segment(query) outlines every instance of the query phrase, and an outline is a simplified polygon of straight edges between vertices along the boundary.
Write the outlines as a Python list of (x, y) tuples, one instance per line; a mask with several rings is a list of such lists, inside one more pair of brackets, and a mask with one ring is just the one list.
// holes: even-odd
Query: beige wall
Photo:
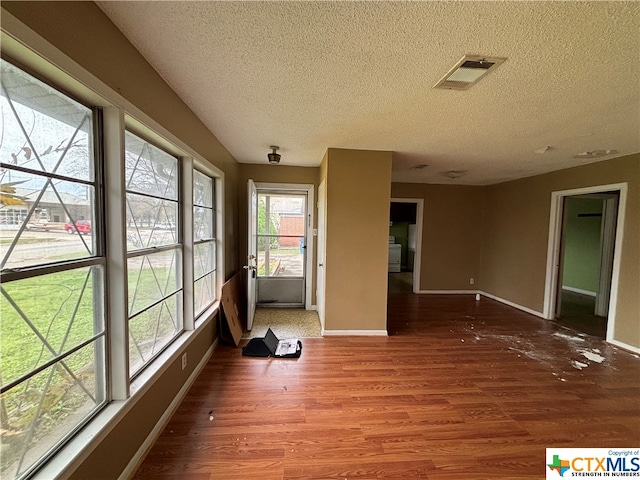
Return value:
[[(405, 198), (424, 199), (420, 290), (477, 290), (480, 278), (480, 259), (482, 232), (482, 207), (484, 195), (484, 187), (419, 184), (393, 183), (391, 193), (391, 198)], [(475, 285), (470, 285), (470, 278), (475, 279)]]
[(327, 217), (326, 234), (326, 253), (325, 330), (371, 330), (386, 331), (387, 276), (388, 258), (388, 235), (392, 152), (329, 149), (321, 172), (326, 171), (326, 213)]
[(543, 311), (551, 196), (552, 192), (602, 185), (627, 182), (628, 190), (619, 282), (616, 325), (614, 339), (640, 349), (640, 154), (629, 156), (487, 187), (483, 220), (483, 241), (480, 289), (489, 293), (539, 312)]
[[(314, 186), (314, 205), (308, 206), (313, 213), (314, 223), (313, 228), (317, 228), (317, 205), (316, 207), (319, 172), (319, 167), (294, 167), (282, 165), (258, 164), (240, 164), (238, 186), (238, 212), (240, 237), (239, 242), (239, 265), (246, 265), (247, 253), (248, 215), (247, 190), (247, 181), (252, 178), (253, 182), (287, 184), (310, 184)], [(314, 263), (314, 267), (307, 277), (312, 283), (312, 305), (316, 304), (316, 268)], [(310, 251), (315, 259), (317, 244), (314, 236)]]
[[(543, 312), (551, 199), (552, 192), (593, 186), (628, 182), (628, 191), (619, 283), (614, 339), (640, 349), (640, 214), (640, 154), (625, 157), (486, 187), (472, 187), (418, 184), (392, 184), (392, 198), (421, 198), (425, 199), (423, 221), (423, 240), (420, 290), (480, 290), (538, 312)], [(475, 286), (468, 285), (470, 276), (476, 279)]]
[(198, 336), (190, 345), (188, 351), (189, 362), (186, 368), (182, 370), (180, 360), (171, 364), (158, 381), (153, 384), (149, 390), (113, 429), (97, 449), (92, 452), (88, 457), (71, 476), (70, 480), (110, 480), (117, 479), (126, 467), (136, 451), (140, 447), (174, 398), (177, 393), (176, 386), (181, 387), (192, 373), (198, 362), (211, 346), (216, 336), (215, 327), (215, 318)]

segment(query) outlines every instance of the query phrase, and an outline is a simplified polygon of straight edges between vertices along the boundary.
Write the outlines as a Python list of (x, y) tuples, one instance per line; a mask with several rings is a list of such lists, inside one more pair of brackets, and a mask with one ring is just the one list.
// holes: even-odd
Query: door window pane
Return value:
[(300, 194), (276, 194), (259, 192), (258, 197), (257, 242), (258, 244), (257, 267), (258, 277), (300, 277), (304, 275), (306, 204), (306, 195)]

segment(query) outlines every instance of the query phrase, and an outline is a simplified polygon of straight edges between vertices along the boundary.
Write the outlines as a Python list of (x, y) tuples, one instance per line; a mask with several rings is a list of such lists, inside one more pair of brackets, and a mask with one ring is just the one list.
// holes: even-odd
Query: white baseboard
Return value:
[(419, 290), (419, 291), (415, 293), (422, 294), (465, 294), (474, 295), (481, 292), (477, 290)]
[[(542, 312), (537, 311), (483, 291), (451, 290), (426, 290), (418, 292), (422, 294), (474, 294), (478, 293), (481, 295), (517, 309), (543, 319), (547, 319)], [(607, 340), (607, 342), (634, 354), (640, 354), (640, 348), (615, 340)], [(571, 290), (571, 288), (563, 287), (564, 290), (574, 291), (578, 289)], [(576, 293), (580, 293), (588, 294), (591, 292), (580, 291)]]
[(542, 312), (539, 312), (529, 308), (510, 301), (494, 295), (482, 291), (478, 292), (483, 296), (497, 301), (504, 304), (515, 308), (530, 314), (541, 318), (545, 318)]
[(324, 330), (324, 336), (388, 336), (387, 330)]
[(472, 295), (479, 294), (486, 297), (497, 301), (504, 304), (518, 309), (525, 312), (541, 318), (545, 318), (542, 313), (521, 305), (515, 303), (494, 295), (485, 292), (480, 290), (422, 290), (418, 293), (423, 294), (461, 294)]
[(594, 292), (563, 285), (561, 290), (564, 290), (575, 293), (583, 295), (592, 297), (596, 297), (598, 292)]
[(607, 342), (616, 346), (623, 349), (633, 353), (634, 354), (640, 354), (640, 348), (638, 347), (632, 346), (617, 340), (608, 340)]
[(165, 427), (175, 412), (190, 388), (197, 378), (211, 357), (219, 341), (219, 336), (209, 348), (196, 367), (181, 388), (145, 440), (120, 475), (118, 480), (126, 480), (132, 478), (148, 452), (157, 440)]

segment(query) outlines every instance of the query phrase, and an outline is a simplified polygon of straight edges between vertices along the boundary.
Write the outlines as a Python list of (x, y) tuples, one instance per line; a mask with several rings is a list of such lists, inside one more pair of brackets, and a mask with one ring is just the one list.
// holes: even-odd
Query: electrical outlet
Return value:
[(475, 282), (475, 279), (474, 278), (470, 278), (469, 282), (472, 286)]
[(184, 370), (186, 368), (187, 364), (187, 353), (185, 352), (182, 356), (182, 370)]

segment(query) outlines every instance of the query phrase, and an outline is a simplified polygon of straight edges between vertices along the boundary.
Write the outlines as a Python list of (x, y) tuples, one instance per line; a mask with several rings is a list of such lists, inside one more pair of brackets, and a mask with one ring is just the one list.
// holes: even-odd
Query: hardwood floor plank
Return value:
[(351, 479), (513, 480), (544, 478), (546, 447), (628, 447), (640, 444), (640, 357), (584, 335), (486, 299), (476, 303), (472, 296), (425, 296), (397, 293), (389, 298), (389, 337), (332, 337), (304, 340), (303, 356), (296, 360), (261, 359), (242, 357), (239, 349), (220, 345), (136, 473), (135, 479), (268, 479)]
[(344, 479), (353, 480), (360, 479), (365, 480), (410, 478), (415, 479), (426, 479), (431, 478), (428, 474), (436, 469), (431, 460), (394, 460), (369, 462), (362, 459), (353, 462), (346, 459), (342, 460), (337, 459), (332, 462), (321, 461), (317, 463), (313, 461), (306, 460), (285, 468), (284, 477), (288, 480), (301, 479)]

